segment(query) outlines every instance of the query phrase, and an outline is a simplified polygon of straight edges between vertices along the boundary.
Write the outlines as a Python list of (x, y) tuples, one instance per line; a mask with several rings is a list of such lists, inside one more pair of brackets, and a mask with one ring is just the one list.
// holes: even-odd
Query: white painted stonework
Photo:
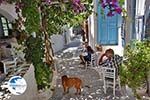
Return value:
[(60, 51), (58, 50), (62, 50), (63, 49), (65, 44), (63, 35), (52, 35), (51, 37), (52, 47), (54, 51), (54, 53)]
[(5, 3), (7, 4), (1, 4), (0, 7), (0, 14), (7, 18), (10, 22), (14, 22), (15, 20), (16, 18), (17, 20), (17, 15), (15, 11), (15, 5), (13, 4), (9, 4)]
[(27, 84), (27, 88), (24, 94), (17, 96), (19, 95), (12, 95), (10, 99), (8, 100), (38, 100), (38, 95), (36, 94), (38, 94), (37, 90), (37, 86), (35, 78), (34, 70), (34, 66), (32, 65), (30, 65), (30, 67), (26, 74), (24, 76), (25, 81), (26, 79)]

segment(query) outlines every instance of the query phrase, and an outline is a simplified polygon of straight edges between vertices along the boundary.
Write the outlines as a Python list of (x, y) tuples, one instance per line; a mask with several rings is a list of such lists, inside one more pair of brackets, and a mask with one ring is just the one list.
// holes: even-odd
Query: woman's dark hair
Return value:
[(102, 53), (102, 56), (100, 58), (99, 63), (101, 63), (103, 59), (104, 56), (107, 56), (107, 53), (109, 53), (113, 55), (114, 55), (114, 50), (110, 48), (111, 49), (107, 49), (103, 55)]
[(94, 53), (94, 50), (90, 47), (92, 46), (87, 46), (86, 49), (87, 47), (87, 52)]
[(11, 44), (9, 44), (5, 47), (7, 48), (11, 48)]
[(104, 52), (107, 54), (108, 53), (112, 53), (110, 54), (114, 55), (114, 50), (110, 48), (111, 49), (108, 49)]

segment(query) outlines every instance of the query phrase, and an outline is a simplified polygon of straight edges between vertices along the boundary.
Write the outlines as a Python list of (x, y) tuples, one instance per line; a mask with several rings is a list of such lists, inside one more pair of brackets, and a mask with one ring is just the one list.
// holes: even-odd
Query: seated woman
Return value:
[(85, 64), (86, 62), (90, 62), (91, 60), (91, 54), (95, 53), (94, 52), (94, 50), (90, 47), (92, 46), (88, 46), (86, 43), (85, 48), (85, 49), (83, 53), (79, 56), (82, 62), (79, 64)]
[(103, 62), (108, 59), (112, 59), (110, 58), (114, 56), (114, 52), (113, 49), (109, 48), (111, 49), (107, 49), (104, 54), (102, 54), (101, 58), (99, 60), (99, 65)]
[[(99, 62), (100, 65), (104, 67), (115, 68), (116, 68), (116, 75), (119, 75), (119, 68), (121, 65), (123, 59), (124, 58), (116, 54), (113, 53), (115, 52), (111, 49), (107, 49), (105, 53), (104, 53), (102, 58), (101, 56), (101, 62)], [(102, 61), (103, 57), (107, 57), (107, 59), (103, 61), (103, 59)]]

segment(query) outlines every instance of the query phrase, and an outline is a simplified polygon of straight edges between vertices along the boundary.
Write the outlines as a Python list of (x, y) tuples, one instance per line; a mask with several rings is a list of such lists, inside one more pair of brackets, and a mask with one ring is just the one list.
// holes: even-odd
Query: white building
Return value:
[(4, 38), (8, 36), (9, 34), (9, 29), (12, 29), (11, 23), (15, 21), (16, 18), (17, 20), (17, 15), (15, 11), (15, 5), (9, 4), (1, 4), (0, 7), (0, 38)]
[(144, 33), (145, 36), (143, 37), (148, 38), (150, 38), (150, 0), (146, 0), (145, 3), (145, 13), (144, 20), (145, 34)]
[(130, 40), (134, 39), (138, 40), (142, 40), (143, 38), (144, 30), (143, 32), (144, 28), (143, 26), (144, 24), (144, 16), (143, 18), (144, 14), (144, 10), (145, 0), (124, 0), (126, 1), (125, 5), (126, 4), (127, 15), (126, 22), (126, 42), (129, 43), (130, 41)]

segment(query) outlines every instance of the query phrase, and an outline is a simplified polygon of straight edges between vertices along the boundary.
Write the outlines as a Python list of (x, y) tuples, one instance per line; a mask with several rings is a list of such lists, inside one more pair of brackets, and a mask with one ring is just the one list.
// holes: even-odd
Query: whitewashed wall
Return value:
[(1, 4), (0, 7), (0, 14), (4, 16), (10, 21), (13, 22), (16, 18), (17, 20), (17, 15), (15, 11), (15, 5), (11, 4)]
[(26, 93), (24, 93), (21, 95), (12, 95), (10, 99), (8, 100), (38, 100), (38, 96), (37, 93), (38, 95), (36, 80), (35, 79), (34, 68), (33, 64), (32, 66), (31, 64), (29, 69), (24, 76), (25, 81), (26, 79), (27, 84), (27, 88), (25, 92)]
[(54, 51), (54, 53), (55, 53), (63, 49), (65, 44), (64, 37), (63, 35), (53, 35), (49, 38), (51, 38), (52, 46), (52, 47)]
[(89, 44), (94, 50), (95, 48), (95, 40), (96, 36), (93, 35), (95, 35), (94, 32), (95, 34), (94, 29), (94, 22), (93, 18), (94, 20), (94, 16), (95, 15), (91, 14), (88, 19), (88, 26), (90, 27), (88, 27), (90, 35), (89, 33)]
[(71, 38), (73, 34), (72, 33), (72, 28), (70, 28), (66, 25), (65, 24), (62, 28), (62, 32), (64, 37), (65, 46), (66, 45), (71, 42)]

